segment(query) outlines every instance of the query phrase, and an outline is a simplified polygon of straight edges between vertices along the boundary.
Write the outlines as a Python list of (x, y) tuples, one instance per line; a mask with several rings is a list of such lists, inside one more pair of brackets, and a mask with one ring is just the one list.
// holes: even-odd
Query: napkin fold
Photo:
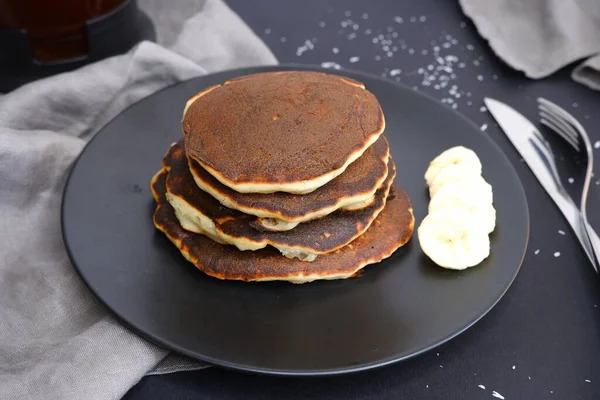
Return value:
[(74, 71), (31, 83), (0, 97), (0, 399), (118, 399), (145, 374), (203, 367), (199, 363), (174, 355), (151, 344), (125, 328), (111, 316), (87, 289), (70, 263), (62, 241), (60, 222), (62, 191), (69, 168), (88, 140), (121, 111), (137, 101), (169, 85), (219, 70), (256, 65), (277, 64), (275, 57), (246, 24), (220, 0), (180, 0), (173, 2), (158, 0), (140, 0), (140, 5), (155, 22), (160, 43), (142, 42), (126, 54), (110, 58)]
[(525, 73), (528, 77), (536, 79), (545, 77), (574, 62), (592, 57), (572, 71), (572, 79), (593, 89), (600, 90), (600, 60), (597, 56), (600, 52), (600, 0), (459, 0), (464, 13), (473, 21), (478, 31), (489, 43), (494, 52), (510, 66)]

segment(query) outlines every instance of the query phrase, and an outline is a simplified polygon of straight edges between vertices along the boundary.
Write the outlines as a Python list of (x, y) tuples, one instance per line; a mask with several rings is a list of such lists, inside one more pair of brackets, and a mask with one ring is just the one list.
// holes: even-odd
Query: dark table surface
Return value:
[[(533, 81), (505, 66), (478, 35), (474, 26), (461, 12), (457, 1), (421, 0), (315, 0), (263, 1), (229, 0), (229, 4), (270, 47), (281, 63), (297, 63), (347, 68), (384, 76), (430, 94), (454, 107), (484, 129), (504, 150), (515, 166), (526, 190), (531, 215), (531, 238), (523, 266), (515, 282), (497, 306), (477, 324), (458, 337), (432, 351), (411, 360), (375, 370), (344, 376), (313, 378), (280, 378), (260, 376), (214, 368), (204, 370), (145, 377), (126, 395), (125, 399), (293, 398), (372, 399), (485, 399), (494, 398), (519, 399), (600, 399), (600, 284), (567, 223), (483, 106), (483, 96), (496, 98), (515, 107), (532, 120), (537, 120), (535, 98), (543, 96), (562, 105), (583, 123), (594, 142), (600, 141), (600, 132), (595, 129), (600, 122), (600, 94), (573, 82), (569, 76), (571, 66), (544, 80)], [(556, 141), (555, 149), (559, 155), (561, 172), (575, 193), (582, 178), (580, 160), (561, 143)], [(600, 230), (600, 180), (594, 178), (589, 203), (592, 224)], [(431, 66), (439, 63), (447, 67), (440, 72)]]

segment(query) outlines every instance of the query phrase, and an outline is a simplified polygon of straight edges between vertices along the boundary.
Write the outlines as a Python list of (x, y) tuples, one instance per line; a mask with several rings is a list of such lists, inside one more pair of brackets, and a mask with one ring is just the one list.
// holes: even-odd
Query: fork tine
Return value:
[(541, 104), (539, 107), (540, 113), (545, 113), (554, 119), (557, 124), (562, 127), (566, 134), (568, 134), (574, 140), (579, 141), (579, 135), (574, 126), (551, 109), (547, 108)]
[(580, 136), (572, 122), (566, 117), (562, 110), (556, 108), (549, 105), (540, 104), (539, 107), (540, 110), (545, 112), (550, 115), (554, 118), (558, 125), (562, 126), (567, 134), (573, 138), (573, 140), (578, 141), (580, 140)]
[(567, 142), (579, 152), (579, 143), (577, 137), (573, 137), (571, 132), (570, 134), (570, 128), (566, 128), (566, 122), (562, 121), (553, 115), (548, 113), (544, 111), (541, 111), (540, 114), (542, 124), (546, 125), (557, 133)]
[(559, 106), (543, 98), (538, 98), (538, 103), (544, 105), (548, 109), (552, 110), (553, 114), (557, 115), (566, 121), (570, 124), (574, 126), (577, 124), (577, 120), (565, 110)]
[(584, 128), (578, 120), (565, 110), (559, 106), (543, 98), (538, 98), (538, 102), (543, 103), (555, 109), (557, 113), (561, 115), (579, 134), (580, 143), (581, 141), (584, 146), (589, 158), (592, 160), (591, 164), (593, 165), (593, 154), (590, 140)]

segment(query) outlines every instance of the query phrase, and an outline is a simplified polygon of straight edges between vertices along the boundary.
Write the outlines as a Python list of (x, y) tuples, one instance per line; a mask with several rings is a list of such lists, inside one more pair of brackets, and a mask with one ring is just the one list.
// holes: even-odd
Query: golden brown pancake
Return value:
[[(361, 209), (370, 205), (369, 201), (374, 201), (373, 196), (388, 174), (389, 145), (383, 134), (360, 158), (349, 166), (344, 173), (325, 185), (307, 194), (298, 195), (282, 192), (278, 192), (270, 194), (256, 193), (240, 193), (222, 184), (193, 160), (189, 158), (189, 167), (196, 184), (203, 190), (209, 193), (225, 206), (242, 212), (260, 217), (255, 223), (260, 228), (264, 230), (289, 230), (274, 228), (285, 224), (290, 230), (299, 223), (309, 221), (329, 214), (341, 208)], [(264, 223), (266, 219), (273, 219), (268, 226)], [(181, 140), (174, 146), (182, 146)]]
[(276, 249), (268, 247), (257, 251), (240, 251), (230, 246), (219, 244), (205, 236), (187, 231), (182, 228), (165, 196), (165, 181), (167, 172), (163, 169), (153, 177), (151, 187), (157, 205), (153, 218), (155, 226), (173, 242), (185, 258), (203, 272), (210, 276), (221, 279), (249, 281), (264, 281), (281, 280), (296, 283), (304, 283), (322, 279), (345, 279), (353, 276), (366, 265), (379, 262), (388, 257), (410, 240), (414, 227), (414, 220), (410, 200), (407, 194), (397, 186), (393, 185), (385, 208), (367, 231), (349, 245), (329, 254), (319, 257), (314, 262), (309, 263), (283, 257)]
[(378, 139), (385, 126), (383, 113), (377, 98), (359, 82), (335, 75), (308, 71), (286, 71), (255, 74), (228, 81), (225, 85), (206, 89), (188, 101), (182, 123), (186, 153), (223, 184), (241, 193), (273, 193), (279, 191), (300, 194), (309, 193), (338, 176), (370, 146)]
[(396, 175), (395, 167), (390, 157), (390, 173), (375, 194), (376, 198), (369, 206), (357, 211), (338, 211), (322, 218), (304, 223), (292, 230), (285, 232), (267, 232), (254, 229), (249, 224), (257, 218), (223, 206), (209, 194), (197, 187), (190, 173), (183, 146), (173, 145), (163, 159), (163, 166), (168, 172), (166, 180), (166, 196), (183, 228), (196, 233), (201, 233), (220, 243), (233, 245), (242, 250), (259, 250), (269, 245), (279, 249), (286, 257), (296, 257), (306, 261), (313, 261), (317, 255), (328, 253), (343, 247), (365, 232), (384, 207), (392, 183)]

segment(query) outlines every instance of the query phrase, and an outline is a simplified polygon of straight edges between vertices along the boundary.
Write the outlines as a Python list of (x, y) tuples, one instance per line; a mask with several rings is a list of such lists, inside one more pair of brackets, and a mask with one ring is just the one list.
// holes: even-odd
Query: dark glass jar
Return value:
[(155, 40), (154, 29), (148, 17), (140, 11), (135, 0), (0, 0), (0, 91), (8, 91), (24, 83), (38, 78), (73, 69), (100, 59), (125, 52), (141, 40)]

